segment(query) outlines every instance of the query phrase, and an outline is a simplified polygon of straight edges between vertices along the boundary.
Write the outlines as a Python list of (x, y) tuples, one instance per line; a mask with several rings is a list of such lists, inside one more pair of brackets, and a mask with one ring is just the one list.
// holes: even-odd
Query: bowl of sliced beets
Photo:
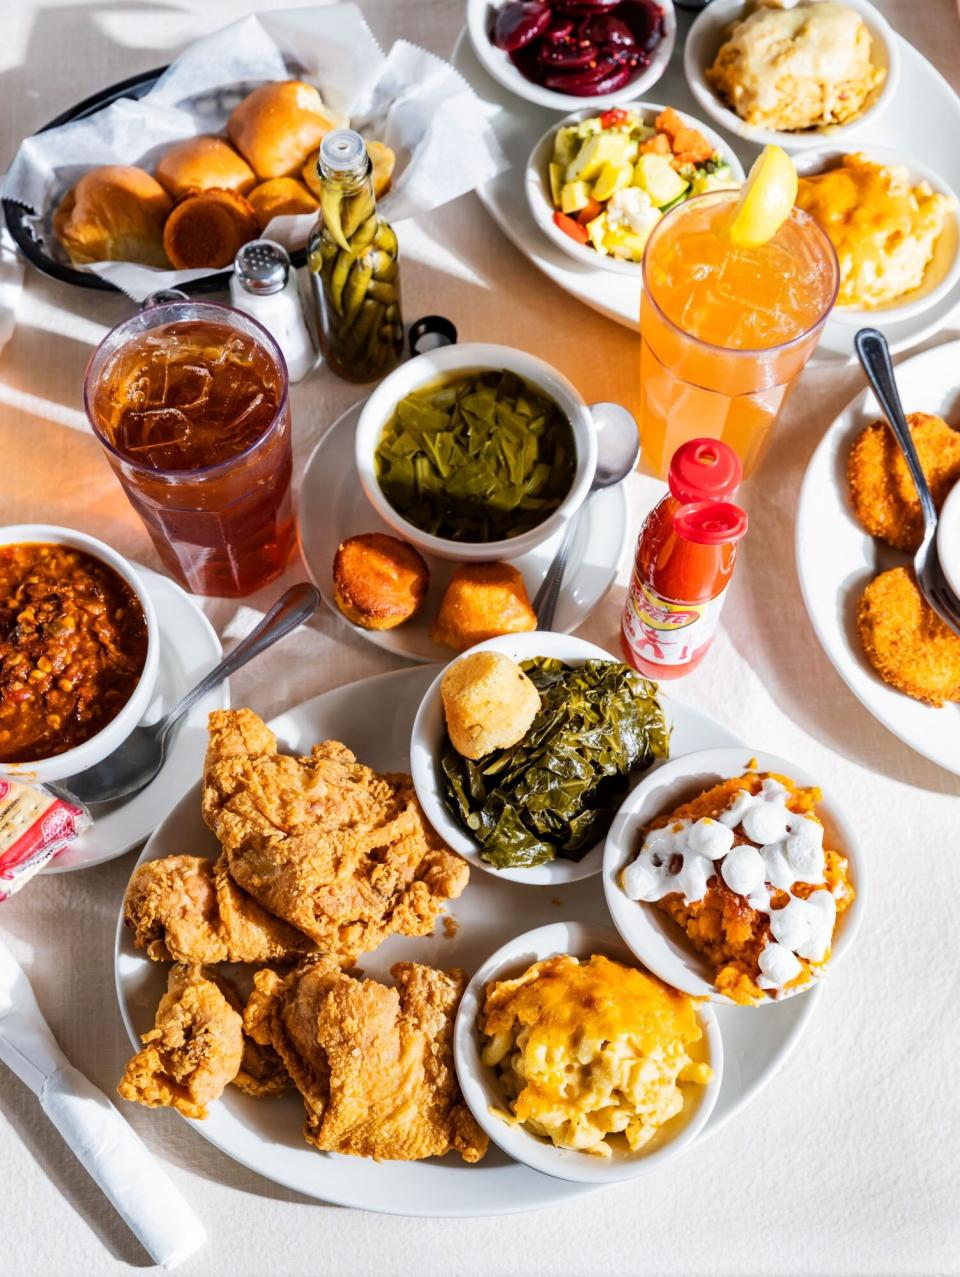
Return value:
[(467, 23), (472, 45), (481, 64), (500, 84), (532, 103), (567, 112), (579, 106), (609, 107), (638, 98), (662, 77), (671, 56), (676, 40), (676, 19), (672, 0), (467, 0)]

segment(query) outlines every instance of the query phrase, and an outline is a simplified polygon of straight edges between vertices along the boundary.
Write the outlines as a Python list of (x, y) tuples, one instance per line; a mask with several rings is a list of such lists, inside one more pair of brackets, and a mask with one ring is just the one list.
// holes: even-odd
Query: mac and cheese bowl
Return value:
[(613, 1182), (646, 1173), (690, 1144), (704, 1127), (719, 1095), (723, 1059), (719, 1030), (712, 1010), (665, 984), (639, 967), (611, 928), (568, 921), (550, 925), (514, 938), (483, 965), (464, 994), (455, 1030), (455, 1054), (462, 1093), (475, 1118), (494, 1142), (513, 1158), (554, 1177), (585, 1183)]

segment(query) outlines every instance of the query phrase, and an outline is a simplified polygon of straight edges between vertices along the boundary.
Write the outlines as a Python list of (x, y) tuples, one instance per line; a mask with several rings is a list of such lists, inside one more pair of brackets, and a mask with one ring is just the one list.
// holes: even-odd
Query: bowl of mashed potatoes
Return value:
[(838, 299), (831, 319), (857, 327), (879, 321), (890, 323), (911, 319), (938, 303), (960, 280), (960, 203), (950, 187), (935, 172), (894, 150), (868, 145), (861, 148), (824, 148), (804, 152), (795, 162), (800, 177), (797, 204), (820, 223), (837, 251), (841, 275)]
[(693, 23), (685, 46), (684, 71), (697, 105), (723, 128), (759, 145), (776, 144), (790, 151), (824, 144), (825, 137), (844, 135), (873, 120), (890, 104), (899, 82), (900, 60), (896, 39), (884, 18), (867, 0), (805, 0), (788, 7), (773, 2), (745, 4), (742, 0), (713, 0)]
[(550, 924), (513, 938), (482, 965), (464, 992), (454, 1031), (455, 1062), (464, 1100), (489, 1137), (508, 1155), (543, 1173), (578, 1182), (598, 1184), (633, 1178), (658, 1168), (692, 1144), (709, 1120), (720, 1092), (724, 1054), (718, 1023), (712, 1008), (672, 988), (640, 966), (610, 926), (571, 921)]

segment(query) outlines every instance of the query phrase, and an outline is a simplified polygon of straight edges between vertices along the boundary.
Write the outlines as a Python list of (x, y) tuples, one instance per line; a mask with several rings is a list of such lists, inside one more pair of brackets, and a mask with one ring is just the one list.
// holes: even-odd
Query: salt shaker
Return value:
[(286, 361), (290, 382), (298, 382), (312, 369), (316, 360), (316, 352), (303, 314), (296, 274), (286, 250), (279, 244), (266, 239), (249, 241), (236, 254), (230, 285), (231, 301), (234, 307), (250, 315), (269, 331), (280, 347)]

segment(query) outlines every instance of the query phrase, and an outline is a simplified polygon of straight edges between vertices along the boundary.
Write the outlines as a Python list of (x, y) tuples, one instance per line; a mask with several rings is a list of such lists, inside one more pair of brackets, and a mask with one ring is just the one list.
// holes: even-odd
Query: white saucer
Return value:
[[(472, 88), (512, 167), (477, 190), (478, 197), (503, 232), (536, 267), (576, 299), (634, 331), (638, 329), (641, 286), (639, 278), (614, 274), (573, 260), (544, 234), (529, 211), (525, 190), (525, 172), (530, 153), (543, 131), (559, 122), (556, 113), (523, 101), (497, 83), (479, 63), (464, 28), (450, 58)], [(954, 140), (960, 127), (960, 99), (947, 82), (921, 54), (899, 36), (901, 79), (892, 105), (877, 122), (869, 121), (850, 141), (850, 150), (873, 144), (902, 151), (938, 172), (949, 187), (960, 190), (960, 151)], [(916, 317), (882, 325), (892, 351), (897, 352), (913, 347), (943, 328), (960, 303), (959, 283), (935, 304)], [(649, 96), (708, 124), (684, 79), (681, 50), (686, 36), (686, 20), (681, 14), (677, 48), (664, 76)], [(828, 321), (812, 361), (847, 363), (854, 358), (850, 324)], [(761, 147), (720, 131), (748, 171)]]
[[(867, 709), (904, 743), (949, 771), (960, 774), (960, 707), (952, 703), (936, 708), (915, 700), (882, 681), (864, 655), (856, 624), (856, 607), (861, 593), (870, 580), (885, 569), (908, 564), (910, 557), (871, 537), (856, 520), (847, 499), (846, 463), (851, 445), (863, 427), (882, 416), (873, 393), (866, 389), (845, 408), (825, 433), (808, 466), (801, 486), (796, 527), (796, 559), (802, 594), (816, 634), (836, 670)], [(954, 341), (930, 349), (896, 365), (896, 374), (904, 411), (937, 414), (956, 427), (960, 422), (960, 393), (957, 376), (960, 342)]]
[[(147, 839), (164, 819), (179, 796), (196, 781), (206, 749), (208, 712), (229, 706), (229, 689), (226, 681), (194, 705), (174, 731), (162, 770), (151, 784), (132, 798), (92, 808), (93, 827), (51, 862), (43, 872), (54, 875), (89, 868), (119, 857)], [(195, 600), (171, 579), (136, 563), (155, 608), (161, 635), (159, 667), (154, 696), (144, 719), (154, 721), (167, 711), (222, 658), (222, 648), (215, 630)]]
[[(368, 503), (355, 472), (354, 435), (363, 402), (358, 402), (336, 420), (317, 444), (305, 467), (298, 498), (298, 525), (302, 557), (327, 606), (348, 626), (333, 600), (332, 564), (340, 541), (352, 536), (373, 531), (394, 534)], [(584, 510), (574, 539), (553, 629), (566, 634), (579, 627), (615, 581), (621, 557), (628, 549), (629, 514), (624, 484), (593, 494)], [(455, 564), (427, 557), (430, 570), (430, 587), (421, 610), (407, 623), (392, 630), (373, 631), (350, 625), (352, 631), (395, 655), (419, 663), (448, 662), (452, 657), (451, 649), (435, 643), (428, 634)], [(562, 528), (549, 541), (512, 562), (522, 573), (531, 601), (540, 585), (564, 534)]]
[[(419, 1161), (382, 1161), (318, 1153), (303, 1141), (303, 1101), (294, 1093), (267, 1101), (245, 1096), (230, 1086), (194, 1129), (230, 1157), (272, 1181), (313, 1198), (367, 1210), (422, 1217), (493, 1216), (562, 1205), (593, 1187), (553, 1178), (516, 1163), (494, 1146), (478, 1166), (468, 1166), (455, 1154)], [(610, 925), (600, 878), (538, 889), (474, 871), (463, 895), (445, 908), (458, 925), (448, 930), (439, 922), (430, 938), (391, 937), (359, 963), (366, 975), (389, 983), (389, 968), (398, 960), (422, 961), (444, 969), (459, 967), (472, 976), (492, 952), (522, 932), (566, 919)], [(437, 670), (405, 669), (339, 687), (293, 707), (270, 722), (283, 751), (308, 752), (313, 743), (331, 738), (343, 741), (362, 761), (381, 771), (408, 770), (413, 716)], [(691, 1184), (697, 1181), (699, 1142), (722, 1128), (746, 1106), (784, 1063), (803, 1033), (823, 994), (820, 988), (762, 1010), (717, 1005), (714, 1012), (722, 1034), (725, 1066), (718, 1101), (699, 1138), (686, 1153)], [(132, 1045), (153, 1023), (157, 1003), (165, 987), (168, 968), (136, 949), (120, 915), (116, 930), (115, 977), (120, 1010)], [(217, 857), (218, 844), (201, 819), (198, 761), (191, 789), (169, 808), (141, 856), (140, 863), (186, 849), (195, 855)], [(677, 729), (670, 742), (676, 753), (737, 740), (727, 728), (691, 707), (671, 705)], [(152, 1141), (148, 1122), (142, 1127), (145, 1140)]]

